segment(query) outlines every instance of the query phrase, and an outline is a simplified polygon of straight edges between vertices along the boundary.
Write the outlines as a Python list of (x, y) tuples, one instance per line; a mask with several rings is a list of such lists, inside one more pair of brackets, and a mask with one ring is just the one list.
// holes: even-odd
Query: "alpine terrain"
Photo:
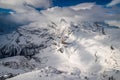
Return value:
[[(3, 15), (3, 13), (0, 14), (1, 21), (0, 24), (0, 80), (120, 80), (120, 26), (110, 25), (106, 20), (105, 22), (101, 16), (107, 19), (112, 15), (107, 14), (104, 8), (105, 16), (100, 13), (102, 8), (90, 3), (85, 3), (90, 5), (84, 9), (84, 4), (62, 8), (58, 7), (49, 8), (46, 10), (36, 11), (38, 10), (32, 9), (31, 11), (17, 12), (12, 12)], [(97, 12), (93, 12), (98, 9), (101, 10)], [(2, 18), (6, 15), (7, 17)], [(8, 17), (12, 17), (10, 18), (8, 20)], [(97, 14), (99, 15), (94, 15)]]

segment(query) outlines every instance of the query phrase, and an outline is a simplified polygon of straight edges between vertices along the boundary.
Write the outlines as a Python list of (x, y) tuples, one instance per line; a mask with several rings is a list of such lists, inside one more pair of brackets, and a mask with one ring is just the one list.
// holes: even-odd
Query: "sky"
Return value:
[(111, 2), (111, 0), (53, 0), (53, 5), (56, 6), (62, 6), (60, 7), (67, 6), (76, 5), (76, 4), (88, 2), (93, 2), (100, 5), (105, 5)]

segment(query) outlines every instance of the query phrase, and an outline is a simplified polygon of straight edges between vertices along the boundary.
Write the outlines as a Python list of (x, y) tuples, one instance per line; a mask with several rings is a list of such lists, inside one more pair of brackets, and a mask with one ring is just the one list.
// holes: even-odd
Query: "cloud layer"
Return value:
[(113, 6), (120, 3), (120, 0), (112, 0), (112, 2), (111, 2), (106, 6)]
[(32, 9), (32, 7), (37, 8), (46, 8), (50, 7), (51, 3), (50, 0), (0, 0), (0, 7), (3, 8), (12, 9), (16, 11), (23, 12), (24, 11), (28, 11)]
[[(94, 3), (84, 3), (73, 6), (65, 7), (56, 7), (48, 8), (46, 7), (49, 7), (50, 6), (50, 2), (47, 0), (38, 0), (42, 2), (39, 3), (37, 0), (31, 1), (33, 0), (23, 0), (25, 1), (17, 0), (11, 0), (11, 2), (8, 2), (8, 0), (0, 0), (1, 1), (0, 6), (0, 7), (12, 9), (16, 11), (15, 13), (10, 13), (8, 19), (9, 17), (11, 21), (12, 20), (18, 23), (28, 23), (28, 22), (30, 23), (39, 22), (40, 24), (49, 22), (53, 21), (51, 22), (59, 23), (61, 19), (65, 19), (68, 22), (73, 22), (77, 24), (79, 24), (81, 22), (86, 22), (84, 21), (91, 22), (97, 22), (95, 21), (101, 22), (112, 20), (120, 20), (120, 16), (118, 12), (114, 13), (113, 12), (118, 10), (113, 10), (113, 8), (107, 8), (100, 6), (102, 5), (97, 5)], [(47, 8), (48, 9), (44, 10), (38, 11), (34, 8), (41, 8), (39, 7), (43, 7)], [(45, 4), (45, 6), (41, 3), (48, 4), (47, 6)]]

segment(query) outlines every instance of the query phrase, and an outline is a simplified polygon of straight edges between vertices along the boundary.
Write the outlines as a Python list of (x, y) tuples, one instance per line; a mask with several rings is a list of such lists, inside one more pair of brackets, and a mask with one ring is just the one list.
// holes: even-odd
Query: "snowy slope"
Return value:
[(16, 77), (12, 79), (9, 80), (41, 80), (39, 79), (44, 80), (80, 80), (79, 73), (77, 74), (71, 73), (63, 72), (51, 67), (45, 67), (47, 68), (43, 69), (32, 72), (22, 75)]
[(73, 72), (66, 72), (55, 69), (57, 68), (50, 67), (46, 67), (46, 68), (39, 70), (38, 70), (24, 74), (18, 76), (10, 79), (6, 79), (9, 80), (119, 80), (120, 77), (119, 76), (120, 72), (118, 71), (114, 71), (110, 72), (108, 71), (104, 72), (104, 74), (95, 75), (97, 74), (95, 74), (91, 76), (91, 75), (88, 76), (84, 75), (80, 76), (80, 74), (79, 70), (75, 69), (74, 70)]

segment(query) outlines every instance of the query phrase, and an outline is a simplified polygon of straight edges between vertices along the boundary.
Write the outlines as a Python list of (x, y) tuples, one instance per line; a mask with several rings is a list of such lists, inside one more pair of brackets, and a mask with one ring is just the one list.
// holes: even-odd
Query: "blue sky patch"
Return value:
[(97, 4), (100, 5), (105, 5), (111, 2), (113, 0), (53, 0), (53, 5), (56, 6), (64, 7), (65, 6), (69, 6), (76, 5), (80, 3), (92, 2)]

